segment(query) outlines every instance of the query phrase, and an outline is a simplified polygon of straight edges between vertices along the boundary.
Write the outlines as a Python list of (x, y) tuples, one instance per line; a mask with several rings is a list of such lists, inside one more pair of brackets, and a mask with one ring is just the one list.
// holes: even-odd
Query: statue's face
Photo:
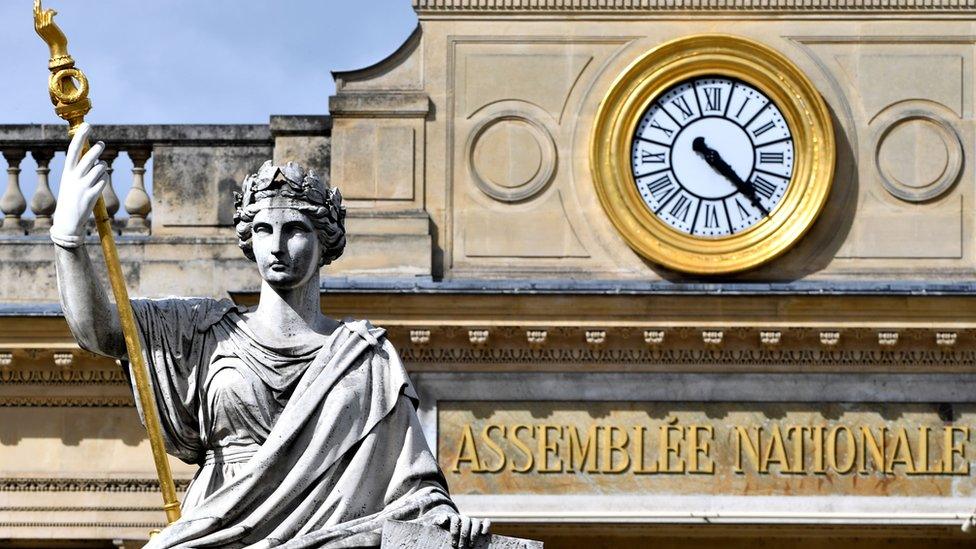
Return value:
[(318, 272), (320, 251), (316, 233), (312, 224), (306, 215), (297, 210), (280, 208), (267, 208), (259, 211), (255, 216), (252, 226), (252, 243), (254, 256), (260, 273), (263, 279), (275, 288), (288, 289), (297, 287), (309, 281)]

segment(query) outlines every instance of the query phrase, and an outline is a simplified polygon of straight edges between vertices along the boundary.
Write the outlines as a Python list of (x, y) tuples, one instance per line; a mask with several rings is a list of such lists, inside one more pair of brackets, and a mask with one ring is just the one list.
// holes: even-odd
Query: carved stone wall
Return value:
[[(973, 89), (973, 37), (968, 19), (976, 6), (965, 2), (747, 2), (445, 1), (416, 0), (421, 26), (405, 47), (374, 67), (340, 79), (334, 104), (374, 97), (388, 105), (422, 93), (431, 102), (424, 131), (412, 134), (421, 139), (383, 157), (401, 163), (403, 174), (422, 164), (423, 204), (436, 227), (434, 273), (452, 277), (571, 277), (675, 279), (677, 275), (650, 265), (628, 248), (610, 224), (595, 195), (588, 161), (593, 114), (613, 80), (637, 57), (666, 40), (703, 32), (727, 32), (764, 42), (790, 58), (808, 75), (831, 109), (837, 136), (838, 162), (830, 200), (813, 229), (790, 253), (758, 270), (735, 277), (741, 280), (792, 280), (967, 279), (974, 274), (976, 255), (969, 244), (974, 236), (973, 170), (965, 156), (974, 148)], [(378, 127), (377, 114), (345, 111), (344, 124)], [(358, 160), (335, 157), (333, 170), (351, 170)], [(353, 146), (355, 140), (336, 134), (336, 148)], [(778, 11), (784, 15), (770, 20), (761, 12)], [(396, 119), (396, 112), (386, 111), (383, 119)], [(880, 18), (897, 10), (898, 18)]]

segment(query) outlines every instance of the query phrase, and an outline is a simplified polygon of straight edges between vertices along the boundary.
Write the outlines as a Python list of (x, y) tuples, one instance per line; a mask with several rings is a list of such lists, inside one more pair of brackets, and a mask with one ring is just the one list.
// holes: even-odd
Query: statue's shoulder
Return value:
[(372, 324), (369, 320), (361, 319), (347, 318), (340, 320), (344, 327), (357, 336), (359, 336), (372, 346), (378, 349), (388, 347), (392, 350), (392, 345), (386, 337), (386, 330)]
[(366, 362), (374, 366), (379, 366), (372, 372), (382, 374), (387, 380), (387, 386), (396, 389), (396, 394), (405, 396), (412, 402), (415, 411), (419, 405), (419, 397), (410, 380), (405, 367), (392, 342), (388, 339), (386, 329), (374, 326), (369, 320), (345, 318), (341, 321), (345, 328), (354, 334), (353, 337), (360, 337), (369, 344), (369, 358)]
[(161, 318), (167, 322), (191, 326), (199, 332), (207, 331), (229, 313), (245, 310), (227, 298), (217, 299), (202, 297), (167, 297), (165, 298), (141, 299), (132, 300), (134, 310)]

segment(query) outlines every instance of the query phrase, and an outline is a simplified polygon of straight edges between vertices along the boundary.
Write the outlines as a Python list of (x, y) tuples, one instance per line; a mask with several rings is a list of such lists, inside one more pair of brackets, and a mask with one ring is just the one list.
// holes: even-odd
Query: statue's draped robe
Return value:
[(249, 330), (237, 308), (229, 302), (204, 299), (133, 300), (168, 452), (187, 462), (201, 465), (183, 501), (183, 517), (151, 540), (147, 548), (252, 547), (346, 547), (377, 546), (383, 523), (388, 519), (412, 520), (438, 513), (456, 513), (442, 475), (424, 437), (416, 414), (417, 396), (392, 345), (384, 338), (384, 331), (363, 322), (345, 321), (332, 335), (294, 348), (276, 348), (262, 342)]

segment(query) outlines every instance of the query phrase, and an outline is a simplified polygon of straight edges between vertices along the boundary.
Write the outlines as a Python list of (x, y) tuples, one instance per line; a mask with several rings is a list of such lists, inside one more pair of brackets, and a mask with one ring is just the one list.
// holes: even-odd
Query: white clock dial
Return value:
[(632, 152), (632, 172), (639, 192), (647, 206), (660, 220), (679, 231), (697, 237), (719, 238), (739, 233), (759, 223), (777, 206), (785, 194), (792, 178), (794, 165), (794, 146), (791, 131), (781, 111), (764, 93), (742, 81), (721, 77), (706, 76), (687, 80), (668, 89), (649, 106), (643, 114), (633, 137)]

